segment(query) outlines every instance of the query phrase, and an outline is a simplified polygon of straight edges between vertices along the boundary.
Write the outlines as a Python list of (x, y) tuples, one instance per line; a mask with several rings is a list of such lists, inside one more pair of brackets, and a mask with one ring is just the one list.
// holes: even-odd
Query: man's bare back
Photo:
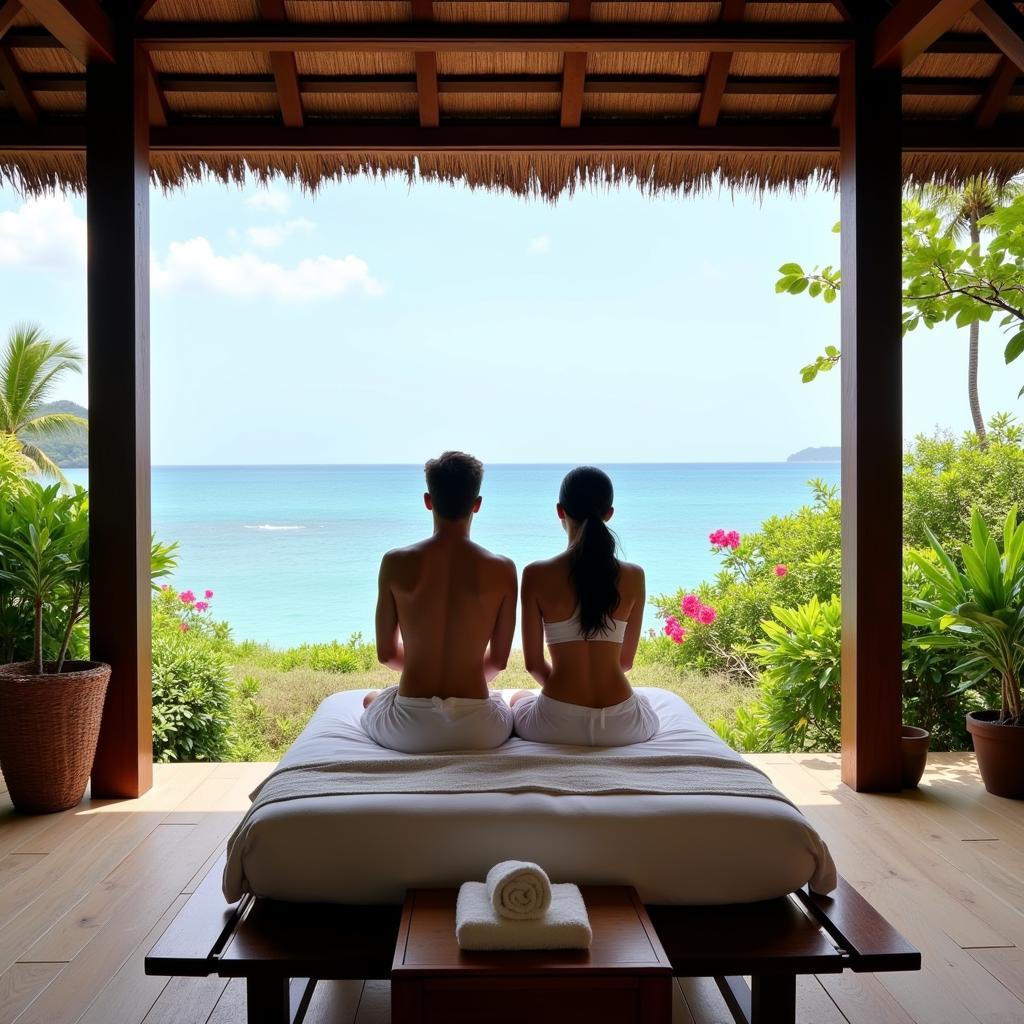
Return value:
[(493, 554), (469, 539), (469, 521), (437, 520), (432, 537), (408, 547), (386, 553), (381, 563), (376, 624), (378, 660), (401, 672), (399, 693), (406, 697), (487, 698), (489, 682), (506, 666), (515, 631), (517, 590), (516, 566), (507, 558)]

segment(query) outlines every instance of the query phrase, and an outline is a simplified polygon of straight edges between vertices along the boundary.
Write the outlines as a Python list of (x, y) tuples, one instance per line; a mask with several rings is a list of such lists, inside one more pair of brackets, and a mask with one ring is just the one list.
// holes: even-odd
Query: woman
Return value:
[[(641, 567), (617, 560), (615, 538), (606, 524), (613, 514), (613, 485), (606, 473), (590, 466), (573, 469), (562, 482), (556, 512), (569, 538), (566, 551), (552, 559), (527, 565), (522, 578), (522, 640), (527, 671), (542, 685), (541, 693), (522, 691), (512, 697), (516, 733), (522, 738), (539, 742), (597, 746), (618, 746), (647, 741), (658, 731), (658, 717), (647, 698), (634, 693), (624, 673), (631, 668), (639, 640), (645, 601), (645, 579)], [(550, 651), (551, 664), (545, 659), (545, 640)]]

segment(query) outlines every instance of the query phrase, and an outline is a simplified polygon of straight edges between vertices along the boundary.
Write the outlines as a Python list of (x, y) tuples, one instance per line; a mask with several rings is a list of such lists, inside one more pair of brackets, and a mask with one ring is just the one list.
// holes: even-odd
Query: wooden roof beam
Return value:
[[(438, 127), (440, 120), (437, 60), (436, 51), (416, 51), (415, 56), (416, 82), (420, 127)], [(414, 20), (426, 22), (434, 21), (433, 0), (412, 0), (412, 13)]]
[(996, 71), (991, 78), (974, 112), (974, 122), (977, 128), (983, 129), (991, 127), (998, 118), (1019, 77), (1020, 71), (1016, 64), (1007, 57), (1003, 57)]
[(142, 55), (146, 62), (147, 92), (150, 124), (161, 127), (167, 126), (169, 119), (169, 112), (164, 94), (151, 61), (148, 56)]
[[(269, 54), (271, 66), (275, 81), (282, 121), (285, 126), (291, 128), (302, 127), (304, 123), (304, 114), (299, 83), (296, 58), (294, 52), (284, 51), (276, 51)], [(260, 15), (267, 21), (277, 24), (286, 22), (285, 0), (260, 0)]]
[(2, 39), (22, 9), (20, 0), (6, 0), (0, 4), (0, 39)]
[[(560, 123), (563, 128), (578, 128), (581, 124), (588, 54), (584, 52), (568, 52), (563, 54), (563, 67), (561, 93)], [(589, 21), (591, 12), (591, 0), (570, 0), (568, 22), (579, 23)]]
[(978, 0), (899, 0), (879, 24), (874, 35), (874, 67), (904, 68), (932, 45), (975, 5)]
[(854, 37), (850, 25), (830, 23), (744, 23), (736, 25), (682, 23), (618, 24), (600, 22), (527, 24), (386, 22), (372, 25), (311, 23), (190, 23), (144, 22), (135, 24), (135, 39), (145, 48), (153, 51), (272, 52), (276, 51), (363, 52), (424, 51), (483, 52), (686, 52), (721, 51), (779, 53), (842, 53)]
[(25, 83), (9, 49), (0, 45), (0, 85), (6, 93), (19, 119), (25, 124), (34, 125), (39, 122), (39, 110), (31, 91)]
[(1024, 71), (1024, 16), (1011, 0), (981, 0), (971, 11), (982, 25), (986, 33), (999, 48), (1016, 66), (1019, 70)]
[[(703, 91), (698, 111), (698, 125), (705, 127), (713, 127), (717, 122), (723, 99), (733, 55), (731, 51), (710, 53)], [(722, 0), (720, 19), (722, 24), (734, 24), (742, 21), (745, 12), (746, 0)]]
[(110, 19), (96, 0), (21, 0), (22, 6), (28, 11), (68, 50), (83, 64), (112, 62), (114, 58), (113, 28)]

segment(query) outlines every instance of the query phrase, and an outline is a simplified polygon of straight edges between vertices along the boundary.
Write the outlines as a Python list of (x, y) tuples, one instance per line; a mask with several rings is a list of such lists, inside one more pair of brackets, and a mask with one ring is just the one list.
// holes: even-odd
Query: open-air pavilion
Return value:
[[(623, 3), (363, 0), (3, 0), (0, 4), (0, 174), (28, 192), (58, 187), (84, 191), (88, 202), (88, 324), (93, 654), (113, 666), (89, 803), (50, 822), (0, 824), (0, 894), (17, 924), (0, 942), (0, 1018), (15, 1020), (206, 1020), (225, 988), (142, 978), (139, 959), (222, 840), (256, 769), (177, 766), (154, 775), (151, 755), (148, 562), (150, 540), (148, 194), (153, 182), (168, 189), (208, 173), (228, 181), (281, 174), (308, 187), (356, 173), (388, 173), (451, 180), (553, 199), (577, 187), (635, 183), (648, 190), (797, 188), (811, 178), (834, 182), (840, 188), (842, 216), (843, 729), (840, 786), (834, 759), (778, 757), (763, 764), (820, 826), (848, 875), (924, 950), (926, 971), (915, 979), (801, 989), (824, 1021), (973, 1021), (1017, 1020), (1024, 1016), (1024, 928), (1019, 881), (1024, 854), (1024, 811), (981, 793), (969, 756), (936, 758), (922, 797), (869, 797), (900, 788), (901, 558), (901, 195), (905, 181), (958, 180), (984, 170), (1009, 178), (1024, 169), (1024, 12), (1010, 0), (846, 0)], [(167, 829), (193, 833), (191, 871), (138, 905), (101, 900), (102, 892), (146, 891), (145, 878), (173, 860)], [(677, 1019), (709, 1020), (694, 989)], [(31, 899), (3, 871), (39, 873)], [(380, 1020), (367, 997), (358, 1019)], [(915, 930), (914, 903), (929, 904)], [(76, 906), (96, 901), (96, 916)]]

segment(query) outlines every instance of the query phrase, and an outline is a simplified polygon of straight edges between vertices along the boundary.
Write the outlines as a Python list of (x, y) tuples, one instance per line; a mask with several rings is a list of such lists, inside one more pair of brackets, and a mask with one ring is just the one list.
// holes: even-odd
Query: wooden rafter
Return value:
[(874, 63), (876, 67), (905, 67), (950, 29), (956, 22), (974, 6), (977, 0), (899, 0), (876, 28), (874, 39)]
[(13, 23), (16, 18), (21, 11), (22, 7), (20, 0), (6, 0), (0, 4), (0, 38), (1, 40)]
[[(270, 52), (269, 57), (276, 85), (279, 105), (283, 124), (288, 127), (301, 127), (304, 123), (304, 113), (302, 104), (296, 58), (294, 52), (284, 50)], [(264, 20), (276, 24), (284, 23), (286, 19), (284, 0), (260, 0), (260, 12)]]
[(168, 109), (163, 90), (151, 62), (147, 55), (146, 60), (147, 92), (150, 124), (161, 127), (167, 126), (169, 119)]
[[(563, 67), (561, 89), (560, 123), (563, 128), (577, 128), (581, 125), (585, 87), (587, 60), (587, 52), (568, 52), (563, 54)], [(591, 9), (591, 0), (570, 0), (568, 16), (568, 21), (572, 23), (586, 22), (590, 19)]]
[(109, 18), (96, 0), (21, 0), (22, 6), (28, 11), (68, 50), (84, 64), (113, 61), (114, 50), (113, 29)]
[(998, 47), (1020, 70), (1024, 72), (1024, 16), (1011, 0), (981, 0), (971, 11), (981, 24), (987, 34)]
[(275, 25), (266, 23), (191, 23), (147, 22), (136, 24), (136, 41), (149, 50), (176, 50), (272, 52), (278, 50), (336, 52), (451, 51), (520, 52), (688, 52), (715, 51), (799, 53), (840, 53), (853, 39), (850, 25), (827, 23), (745, 23), (737, 25), (679, 23), (636, 23), (618, 24), (601, 22), (524, 24), (435, 22), (393, 22), (368, 25), (289, 22)]
[[(420, 127), (430, 128), (438, 126), (440, 121), (438, 86), (437, 55), (435, 51), (416, 51), (415, 56), (416, 82)], [(412, 0), (412, 14), (415, 21), (430, 22), (434, 19), (433, 0)]]
[(0, 45), (0, 83), (7, 95), (19, 119), (26, 124), (35, 125), (39, 119), (39, 111), (31, 90), (26, 84), (8, 47)]
[[(732, 61), (732, 51), (722, 51), (709, 54), (709, 60), (698, 112), (698, 124), (704, 127), (714, 126), (717, 122)], [(730, 25), (742, 21), (746, 5), (746, 0), (724, 0), (721, 6), (720, 23)]]
[(974, 122), (977, 127), (982, 129), (990, 127), (995, 123), (1014, 87), (1020, 74), (1020, 70), (1015, 63), (1007, 57), (1002, 57), (996, 71), (991, 78), (974, 112)]

